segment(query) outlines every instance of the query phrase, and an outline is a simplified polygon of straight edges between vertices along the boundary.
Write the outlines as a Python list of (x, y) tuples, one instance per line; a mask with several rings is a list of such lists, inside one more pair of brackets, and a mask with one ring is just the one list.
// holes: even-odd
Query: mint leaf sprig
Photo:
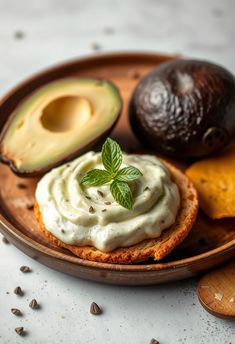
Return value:
[(125, 208), (131, 210), (133, 206), (133, 198), (131, 190), (128, 184), (129, 182), (133, 181), (142, 176), (142, 174), (138, 169), (133, 166), (130, 166), (120, 169), (123, 159), (123, 155), (119, 144), (110, 138), (107, 138), (105, 142), (102, 147), (101, 157), (104, 169), (94, 169), (88, 172), (84, 175), (80, 181), (80, 184), (85, 187), (100, 186), (111, 182), (110, 186), (110, 190), (112, 195), (116, 202)]

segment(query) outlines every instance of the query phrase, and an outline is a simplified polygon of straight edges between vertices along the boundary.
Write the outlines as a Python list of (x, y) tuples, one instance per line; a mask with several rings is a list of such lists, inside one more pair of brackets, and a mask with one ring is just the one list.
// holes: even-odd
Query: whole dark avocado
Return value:
[(132, 128), (134, 132), (141, 142), (148, 145), (157, 151), (178, 159), (203, 157), (223, 148), (235, 137), (235, 79), (233, 75), (225, 69), (215, 64), (203, 61), (182, 59), (168, 62), (160, 65), (141, 80), (134, 92), (129, 107), (129, 117)]

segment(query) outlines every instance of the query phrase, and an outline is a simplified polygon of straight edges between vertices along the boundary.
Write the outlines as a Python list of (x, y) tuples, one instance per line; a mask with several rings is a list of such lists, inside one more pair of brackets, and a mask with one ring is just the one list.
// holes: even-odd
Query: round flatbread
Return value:
[(78, 246), (66, 244), (59, 240), (46, 229), (42, 221), (42, 216), (37, 201), (35, 204), (34, 211), (41, 230), (50, 242), (56, 245), (67, 249), (80, 258), (105, 263), (116, 263), (127, 264), (140, 262), (152, 258), (155, 260), (160, 260), (172, 251), (187, 235), (191, 229), (196, 217), (198, 209), (198, 198), (197, 193), (192, 183), (185, 174), (175, 167), (166, 162), (164, 162), (171, 173), (171, 178), (178, 186), (181, 197), (181, 205), (177, 215), (175, 223), (169, 228), (164, 230), (160, 236), (154, 239), (148, 239), (129, 247), (123, 248), (118, 248), (113, 251), (107, 253), (90, 246)]

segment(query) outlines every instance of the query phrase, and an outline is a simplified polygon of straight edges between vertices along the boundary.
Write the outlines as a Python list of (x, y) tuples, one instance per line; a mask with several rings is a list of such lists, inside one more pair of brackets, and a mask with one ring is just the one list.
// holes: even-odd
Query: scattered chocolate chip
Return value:
[(91, 49), (95, 51), (97, 51), (101, 50), (101, 45), (99, 43), (95, 42), (94, 41), (91, 45)]
[(21, 316), (22, 314), (22, 313), (19, 309), (13, 308), (11, 310), (12, 314), (16, 315), (17, 316)]
[(98, 195), (102, 197), (104, 197), (104, 193), (102, 191), (98, 190), (97, 191)]
[(29, 203), (31, 204), (27, 204), (26, 207), (28, 210), (33, 210), (34, 206), (34, 203)]
[(84, 196), (89, 200), (91, 200), (91, 197), (89, 196)]
[(64, 235), (65, 231), (64, 228), (63, 230), (62, 228), (61, 231)]
[(26, 273), (31, 272), (31, 269), (27, 266), (21, 266), (20, 269), (21, 272)]
[(27, 185), (23, 183), (20, 182), (15, 185), (20, 189), (26, 189), (27, 187)]
[(89, 212), (93, 214), (95, 213), (95, 209), (91, 206), (90, 205)]
[(111, 202), (107, 201), (103, 203), (106, 205), (111, 205)]
[(23, 31), (19, 30), (14, 33), (14, 38), (17, 39), (23, 39), (25, 35)]
[(14, 329), (16, 330), (15, 331), (18, 335), (23, 336), (25, 334), (24, 327), (18, 327)]
[(93, 301), (90, 307), (90, 313), (94, 315), (99, 315), (103, 312), (102, 311), (98, 305), (94, 302)]
[(160, 344), (159, 341), (158, 341), (154, 338), (152, 338), (150, 342), (150, 344)]
[(19, 286), (15, 288), (14, 291), (15, 294), (21, 296), (25, 295), (24, 294), (20, 286)]
[(9, 295), (10, 294), (8, 290), (7, 292), (5, 293)]
[(144, 190), (145, 191), (150, 190), (150, 189), (147, 185)]
[(37, 303), (36, 299), (32, 299), (34, 300), (31, 300), (30, 304), (29, 302), (29, 307), (33, 309), (38, 309), (39, 308), (39, 304)]
[(7, 238), (3, 237), (2, 240), (3, 243), (5, 244), (9, 244), (9, 240), (8, 242)]
[(128, 75), (130, 78), (135, 80), (140, 78), (140, 73), (138, 71), (134, 70), (130, 70), (128, 73)]
[(106, 209), (102, 209), (102, 212), (106, 212), (108, 210)]

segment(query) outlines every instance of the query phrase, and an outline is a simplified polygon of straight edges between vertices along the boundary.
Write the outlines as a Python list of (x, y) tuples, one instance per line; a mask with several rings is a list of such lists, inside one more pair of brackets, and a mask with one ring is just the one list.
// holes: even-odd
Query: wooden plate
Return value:
[[(22, 251), (36, 260), (54, 269), (79, 277), (91, 280), (117, 284), (134, 285), (144, 285), (161, 283), (186, 278), (224, 262), (235, 255), (235, 219), (227, 219), (213, 222), (200, 213), (193, 229), (187, 239), (164, 260), (159, 263), (149, 262), (133, 265), (105, 264), (79, 259), (66, 250), (55, 247), (47, 242), (40, 234), (31, 207), (34, 201), (34, 192), (37, 179), (23, 179), (14, 175), (7, 166), (0, 164), (0, 229), (4, 236)], [(124, 104), (122, 115), (120, 120), (114, 131), (112, 136), (118, 140), (127, 152), (137, 152), (144, 151), (131, 132), (128, 121), (127, 108), (129, 98), (139, 78), (143, 76), (159, 63), (175, 58), (174, 56), (165, 56), (157, 54), (133, 53), (118, 53), (120, 54), (101, 55), (72, 61), (45, 71), (33, 77), (16, 87), (1, 100), (0, 107), (0, 132), (5, 122), (17, 105), (34, 90), (50, 81), (71, 75), (106, 78), (112, 80), (120, 89)], [(27, 188), (19, 187), (22, 182)]]

